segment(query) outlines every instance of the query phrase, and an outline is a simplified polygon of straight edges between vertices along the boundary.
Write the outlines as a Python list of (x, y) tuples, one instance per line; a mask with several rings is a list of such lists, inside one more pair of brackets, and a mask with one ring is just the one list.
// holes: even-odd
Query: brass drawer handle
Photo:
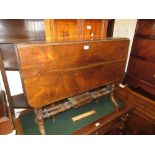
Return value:
[(154, 79), (155, 77), (155, 72), (153, 75)]
[(127, 120), (127, 116), (123, 116), (122, 115), (121, 120), (126, 121)]

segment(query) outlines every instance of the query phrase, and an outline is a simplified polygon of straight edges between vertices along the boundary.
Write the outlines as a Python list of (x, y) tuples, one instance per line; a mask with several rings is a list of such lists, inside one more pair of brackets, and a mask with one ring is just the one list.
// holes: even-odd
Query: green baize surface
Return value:
[[(64, 112), (60, 113), (55, 116), (55, 121), (53, 121), (52, 117), (47, 119), (45, 119), (45, 124), (46, 134), (51, 135), (69, 135), (78, 130), (100, 118), (101, 118), (115, 111), (115, 108), (109, 96), (105, 96), (96, 101), (94, 101), (86, 105), (79, 108), (73, 108)], [(30, 112), (28, 113), (20, 116), (20, 121), (22, 125), (23, 130), (25, 135), (36, 135), (40, 134), (38, 128), (37, 124), (35, 122), (35, 116), (34, 112)], [(72, 117), (74, 117), (84, 113), (87, 112), (92, 111), (90, 110), (95, 110), (96, 112), (96, 114), (94, 114), (78, 121), (74, 122), (72, 121)], [(117, 98), (117, 102), (118, 102), (120, 107), (126, 106), (125, 105), (125, 103)]]

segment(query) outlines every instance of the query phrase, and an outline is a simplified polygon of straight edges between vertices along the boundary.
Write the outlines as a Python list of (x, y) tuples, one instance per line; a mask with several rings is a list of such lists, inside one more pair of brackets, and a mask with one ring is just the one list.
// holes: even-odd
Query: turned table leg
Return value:
[(117, 112), (119, 108), (119, 106), (114, 96), (115, 84), (112, 84), (111, 89), (110, 97), (116, 109)]
[(46, 133), (44, 124), (44, 120), (43, 115), (42, 108), (38, 108), (33, 111), (35, 111), (36, 119), (35, 120), (38, 126), (39, 130), (42, 135), (45, 135)]

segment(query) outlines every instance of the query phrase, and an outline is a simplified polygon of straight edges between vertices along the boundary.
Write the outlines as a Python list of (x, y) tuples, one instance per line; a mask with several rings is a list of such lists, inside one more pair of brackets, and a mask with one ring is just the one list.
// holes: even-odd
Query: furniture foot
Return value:
[(115, 84), (112, 84), (111, 89), (110, 97), (112, 102), (114, 105), (116, 109), (117, 112), (119, 108), (119, 106), (114, 96)]
[(45, 127), (44, 124), (44, 120), (43, 115), (42, 108), (38, 108), (33, 111), (35, 111), (36, 119), (35, 120), (38, 126), (39, 130), (41, 134), (42, 135), (46, 135)]

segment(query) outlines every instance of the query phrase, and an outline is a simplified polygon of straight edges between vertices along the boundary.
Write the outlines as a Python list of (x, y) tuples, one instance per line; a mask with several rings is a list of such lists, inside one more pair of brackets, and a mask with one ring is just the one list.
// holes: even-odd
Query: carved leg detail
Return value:
[(42, 108), (38, 108), (33, 111), (35, 111), (36, 119), (35, 120), (38, 126), (39, 130), (42, 135), (46, 135), (45, 127), (44, 124), (44, 120), (43, 115)]
[(111, 89), (110, 97), (116, 109), (117, 112), (119, 108), (119, 106), (114, 96), (115, 84), (112, 84)]

